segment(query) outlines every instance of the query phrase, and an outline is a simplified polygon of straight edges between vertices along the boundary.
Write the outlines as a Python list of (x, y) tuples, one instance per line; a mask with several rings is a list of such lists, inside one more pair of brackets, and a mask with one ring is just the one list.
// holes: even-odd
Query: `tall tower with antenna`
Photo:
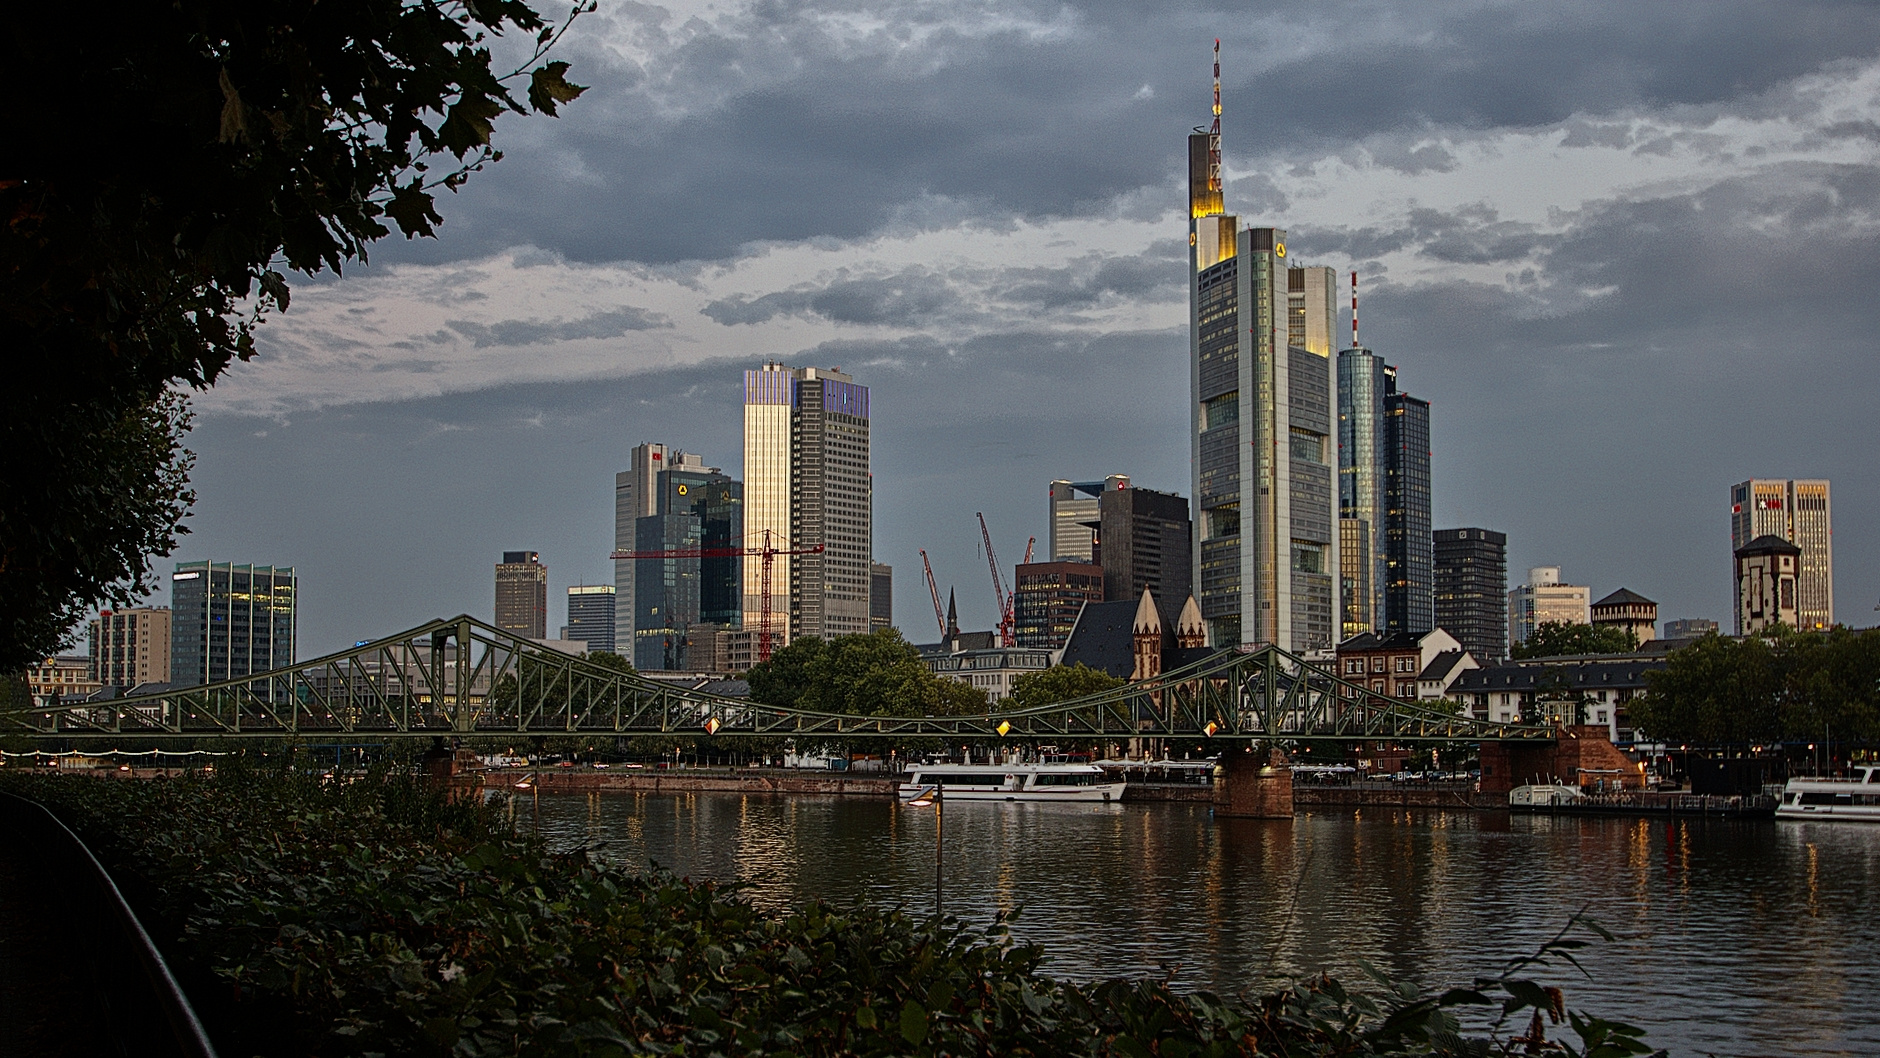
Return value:
[(1273, 644), (1298, 652), (1330, 649), (1338, 636), (1338, 535), (1333, 442), (1335, 275), (1328, 269), (1296, 268), (1287, 256), (1286, 231), (1273, 227), (1242, 228), (1225, 207), (1221, 143), (1220, 44), (1214, 50), (1212, 123), (1189, 136), (1191, 284), (1191, 459), (1195, 508), (1192, 581), (1213, 646)]

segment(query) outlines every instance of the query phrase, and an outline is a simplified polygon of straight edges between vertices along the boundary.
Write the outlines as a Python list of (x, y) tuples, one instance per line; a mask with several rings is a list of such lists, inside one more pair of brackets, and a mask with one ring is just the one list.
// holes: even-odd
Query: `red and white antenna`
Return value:
[(1359, 349), (1358, 304), (1358, 272), (1354, 269), (1351, 273), (1352, 332), (1352, 348)]
[(1214, 42), (1212, 124), (1210, 132), (1209, 155), (1209, 191), (1223, 192), (1221, 148), (1221, 117), (1222, 111), (1220, 73), (1220, 41), (1217, 37)]

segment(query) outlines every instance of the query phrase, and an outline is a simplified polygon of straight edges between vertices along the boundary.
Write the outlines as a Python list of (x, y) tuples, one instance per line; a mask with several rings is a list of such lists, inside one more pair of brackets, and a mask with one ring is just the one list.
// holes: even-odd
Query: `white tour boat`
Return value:
[(1579, 788), (1558, 783), (1526, 785), (1514, 788), (1509, 795), (1510, 809), (1527, 809), (1561, 807), (1574, 804), (1583, 798), (1583, 793)]
[(967, 764), (914, 764), (899, 789), (899, 796), (904, 802), (937, 787), (945, 800), (1039, 801), (1048, 802), (1102, 802), (1121, 801), (1126, 783), (1108, 778), (1101, 768), (1088, 764), (1044, 763)]
[(1825, 778), (1802, 777), (1789, 779), (1776, 810), (1777, 818), (1880, 821), (1880, 766), (1859, 766), (1853, 776)]

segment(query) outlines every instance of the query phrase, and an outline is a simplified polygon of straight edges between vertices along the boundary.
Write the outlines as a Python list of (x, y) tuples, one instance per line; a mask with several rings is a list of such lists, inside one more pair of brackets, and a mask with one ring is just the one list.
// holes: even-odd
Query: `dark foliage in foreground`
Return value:
[[(1177, 993), (1158, 981), (1122, 981), (1079, 987), (1040, 974), (1038, 950), (1007, 943), (1002, 924), (979, 933), (956, 923), (917, 922), (896, 911), (839, 911), (818, 903), (788, 915), (767, 914), (725, 892), (659, 875), (637, 875), (511, 837), (495, 812), (431, 796), (403, 777), (369, 776), (342, 786), (287, 774), (259, 775), (237, 766), (214, 778), (142, 783), (10, 774), (4, 787), (47, 803), (84, 834), (154, 922), (154, 931), (196, 981), (222, 981), (206, 1012), (227, 1053), (350, 1055), (1157, 1055), (1166, 1058), (1212, 1055), (1552, 1054), (1614, 1056), (1646, 1053), (1635, 1029), (1565, 1012), (1560, 994), (1519, 976), (1549, 958), (1570, 961), (1579, 942), (1558, 939), (1500, 976), (1432, 998), (1379, 979), (1362, 992), (1325, 976), (1256, 998)], [(1475, 1005), (1524, 1031), (1465, 1040), (1454, 1011)], [(1565, 1018), (1581, 1040), (1577, 1047), (1538, 1039), (1542, 1029)]]

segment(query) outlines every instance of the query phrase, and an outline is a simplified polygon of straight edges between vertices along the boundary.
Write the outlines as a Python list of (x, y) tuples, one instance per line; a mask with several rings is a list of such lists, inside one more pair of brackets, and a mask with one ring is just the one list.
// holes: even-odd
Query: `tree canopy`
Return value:
[[(0, 670), (16, 669), (58, 648), (74, 611), (146, 593), (148, 557), (169, 553), (189, 503), (184, 409), (167, 391), (211, 385), (231, 361), (253, 357), (255, 326), (290, 302), (286, 272), (316, 273), (366, 259), (368, 245), (398, 229), (408, 237), (433, 235), (440, 220), (433, 197), (501, 155), (490, 146), (494, 119), (504, 112), (552, 114), (583, 91), (565, 79), (566, 63), (541, 61), (560, 30), (519, 0), (288, 0), (278, 3), (121, 0), (85, 7), (82, 28), (70, 8), (40, 3), (8, 13), (0, 71), (11, 105), (0, 109), (0, 217), (0, 339), (14, 373), (0, 430)], [(525, 36), (513, 73), (494, 65), (492, 39), (509, 31)]]
[(1647, 673), (1648, 691), (1628, 704), (1631, 721), (1640, 732), (1660, 741), (1702, 744), (1747, 744), (1822, 738), (1880, 740), (1880, 629), (1856, 632), (1840, 627), (1826, 633), (1802, 632), (1781, 628), (1769, 634), (1736, 639), (1710, 635), (1669, 655), (1665, 670)]
[(918, 716), (983, 713), (988, 709), (984, 691), (934, 675), (896, 629), (886, 629), (865, 634), (842, 636), (827, 641), (814, 637), (799, 638), (775, 653), (770, 661), (756, 665), (747, 674), (753, 700), (767, 704), (854, 715)]
[(1635, 650), (1638, 646), (1637, 639), (1629, 629), (1611, 625), (1596, 625), (1562, 622), (1542, 622), (1526, 640), (1512, 646), (1511, 657), (1516, 660), (1558, 656), (1623, 653)]
[(1128, 682), (1080, 663), (1069, 666), (1055, 666), (1019, 677), (1014, 683), (1011, 695), (1000, 704), (1004, 709), (1020, 709), (1049, 705), (1107, 691), (1123, 686)]

